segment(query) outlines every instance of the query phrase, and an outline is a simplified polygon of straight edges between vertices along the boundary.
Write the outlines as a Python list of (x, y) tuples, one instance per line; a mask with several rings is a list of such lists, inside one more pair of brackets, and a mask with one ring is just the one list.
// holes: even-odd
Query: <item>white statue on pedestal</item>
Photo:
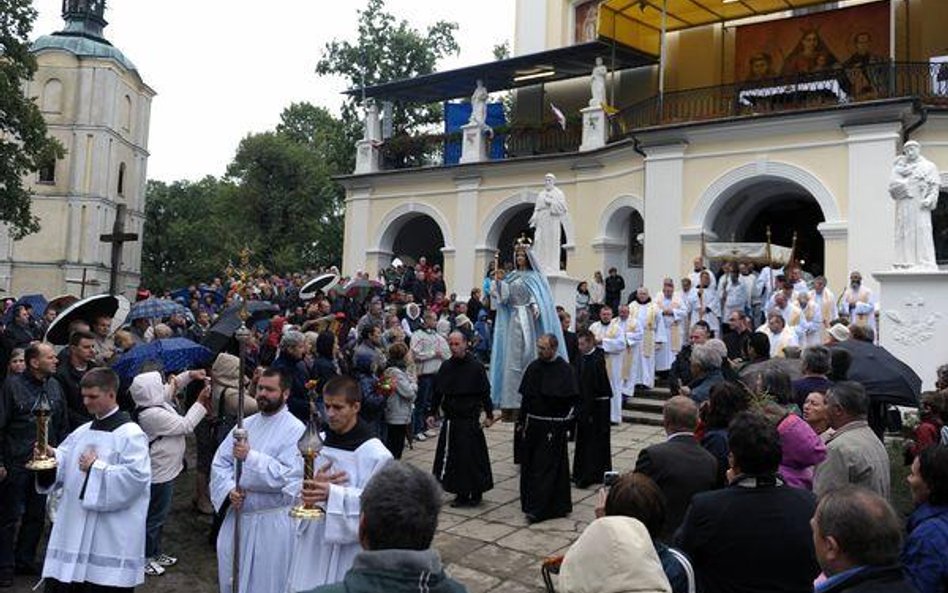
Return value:
[(937, 269), (932, 228), (932, 212), (937, 205), (940, 187), (940, 177), (937, 167), (930, 161), (921, 156), (919, 142), (909, 141), (904, 144), (902, 156), (897, 157), (892, 172), (889, 185), (889, 193), (896, 202), (895, 257), (894, 268)]
[(606, 103), (606, 81), (607, 69), (601, 57), (596, 57), (596, 66), (593, 68), (591, 76), (591, 98), (589, 102), (589, 107), (600, 107)]
[(371, 142), (376, 142), (381, 141), (381, 126), (378, 107), (374, 99), (370, 97), (365, 100), (364, 140)]
[(545, 175), (544, 189), (538, 194), (533, 213), (528, 224), (535, 229), (534, 240), (532, 251), (542, 273), (547, 274), (558, 272), (560, 268), (560, 244), (562, 220), (567, 213), (567, 206), (564, 193), (555, 186), (556, 177), (549, 173)]
[(481, 80), (477, 80), (475, 90), (471, 98), (471, 103), (472, 109), (469, 124), (476, 124), (481, 128), (486, 128), (488, 91)]

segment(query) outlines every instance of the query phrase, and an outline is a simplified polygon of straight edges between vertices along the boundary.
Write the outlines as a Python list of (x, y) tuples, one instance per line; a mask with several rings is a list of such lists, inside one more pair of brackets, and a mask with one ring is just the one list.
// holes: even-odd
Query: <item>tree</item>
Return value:
[[(326, 45), (323, 56), (317, 64), (316, 73), (323, 75), (342, 75), (355, 88), (374, 85), (434, 73), (437, 60), (460, 51), (453, 34), (458, 28), (457, 23), (439, 21), (423, 32), (413, 29), (405, 19), (397, 22), (394, 16), (385, 11), (384, 0), (369, 0), (366, 10), (359, 11), (357, 42), (334, 40)], [(410, 105), (396, 102), (393, 106), (393, 130), (394, 134), (414, 132), (441, 121), (442, 109), (440, 104), (426, 105)], [(356, 108), (361, 102), (360, 97), (350, 97), (343, 107), (342, 115), (352, 142), (358, 139), (360, 118)]]
[(6, 223), (14, 239), (19, 239), (40, 229), (39, 220), (31, 211), (31, 194), (23, 185), (23, 177), (66, 154), (59, 141), (47, 136), (46, 124), (38, 107), (32, 99), (24, 96), (21, 90), (23, 81), (31, 79), (38, 67), (30, 51), (29, 34), (37, 14), (30, 0), (0, 0), (0, 223)]

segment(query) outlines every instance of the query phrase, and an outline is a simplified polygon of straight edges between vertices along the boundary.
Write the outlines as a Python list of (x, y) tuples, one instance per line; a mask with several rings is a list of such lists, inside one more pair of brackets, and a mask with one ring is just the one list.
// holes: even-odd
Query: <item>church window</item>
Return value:
[(48, 159), (47, 161), (43, 162), (38, 170), (38, 174), (37, 183), (42, 184), (51, 185), (55, 184), (55, 173), (56, 159)]
[(118, 172), (117, 190), (118, 196), (124, 196), (125, 176), (126, 170), (126, 166), (124, 162), (120, 164)]
[(628, 262), (628, 267), (642, 267), (644, 259), (644, 221), (641, 215), (637, 211), (633, 211), (629, 217)]
[(48, 80), (44, 86), (42, 96), (42, 100), (41, 104), (43, 112), (50, 113), (61, 113), (62, 105), (62, 82), (54, 78)]
[(123, 130), (127, 132), (131, 131), (132, 109), (132, 101), (129, 95), (125, 95), (122, 105), (122, 114), (121, 125)]

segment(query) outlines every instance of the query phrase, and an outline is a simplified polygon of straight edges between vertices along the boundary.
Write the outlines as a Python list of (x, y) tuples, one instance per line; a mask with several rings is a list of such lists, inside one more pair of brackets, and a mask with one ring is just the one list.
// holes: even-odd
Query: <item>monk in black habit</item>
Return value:
[(575, 374), (570, 364), (557, 355), (558, 341), (552, 334), (543, 334), (537, 341), (538, 358), (530, 364), (524, 372), (520, 388), (522, 399), (519, 426), (522, 433), (520, 490), (522, 509), (530, 523), (568, 515), (572, 510), (567, 442), (567, 431), (578, 396)]
[(452, 332), (448, 341), (452, 357), (441, 365), (434, 382), (434, 394), (428, 416), (435, 416), (441, 407), (444, 418), (438, 441), (433, 468), (433, 473), (445, 491), (456, 494), (456, 498), (450, 505), (454, 507), (477, 506), (481, 501), (483, 492), (490, 490), (493, 486), (490, 460), (480, 418), (482, 411), (486, 413), (483, 428), (493, 424), (493, 409), (490, 394), (490, 384), (484, 367), (468, 350), (468, 340), (461, 332)]
[(580, 354), (577, 361), (579, 376), (580, 399), (576, 412), (576, 442), (573, 469), (573, 482), (581, 488), (602, 482), (604, 472), (612, 470), (610, 436), (610, 401), (613, 395), (606, 367), (604, 352), (596, 346), (595, 336), (587, 330), (581, 330), (578, 334)]

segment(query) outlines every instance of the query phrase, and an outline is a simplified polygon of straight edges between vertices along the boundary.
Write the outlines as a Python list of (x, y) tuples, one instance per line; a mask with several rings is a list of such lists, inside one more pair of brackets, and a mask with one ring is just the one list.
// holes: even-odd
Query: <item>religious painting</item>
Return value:
[(890, 8), (888, 0), (842, 9), (832, 10), (791, 18), (737, 27), (735, 54), (735, 78), (740, 81), (764, 80), (777, 77), (791, 77), (825, 72), (845, 75), (847, 91), (851, 94), (863, 96), (874, 91), (885, 76), (884, 64), (888, 61)]
[(603, 0), (590, 0), (574, 4), (574, 42), (578, 44), (598, 40), (598, 28), (599, 6)]

